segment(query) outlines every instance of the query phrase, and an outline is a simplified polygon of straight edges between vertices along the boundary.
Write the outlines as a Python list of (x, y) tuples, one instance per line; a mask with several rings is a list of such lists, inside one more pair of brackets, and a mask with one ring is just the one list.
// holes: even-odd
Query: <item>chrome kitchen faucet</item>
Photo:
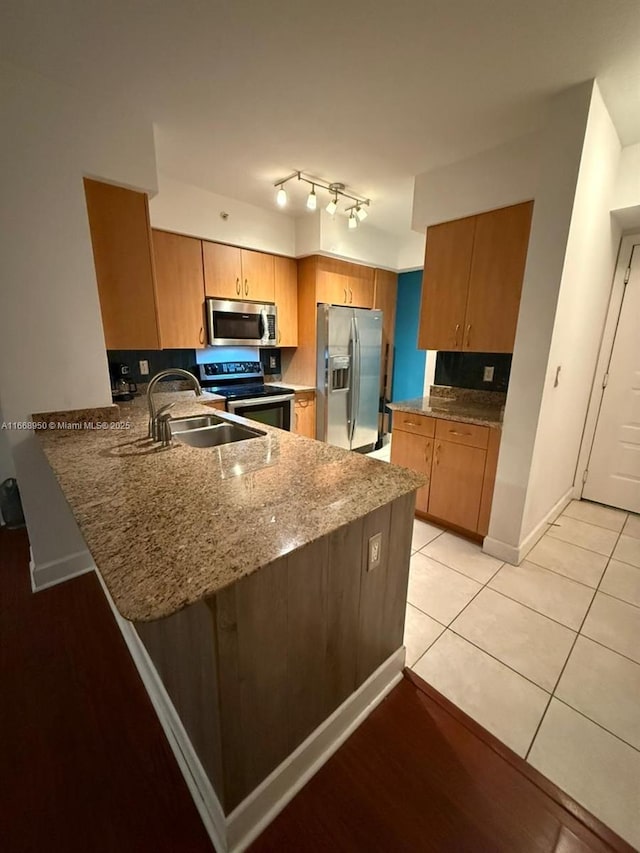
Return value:
[(175, 405), (174, 401), (156, 410), (153, 398), (153, 391), (160, 380), (172, 376), (179, 376), (190, 381), (196, 396), (202, 396), (202, 389), (199, 381), (192, 373), (180, 368), (170, 368), (159, 372), (150, 380), (147, 391), (147, 399), (149, 414), (149, 424), (148, 435), (154, 441), (162, 441), (163, 447), (171, 444), (171, 435), (169, 421), (168, 410)]

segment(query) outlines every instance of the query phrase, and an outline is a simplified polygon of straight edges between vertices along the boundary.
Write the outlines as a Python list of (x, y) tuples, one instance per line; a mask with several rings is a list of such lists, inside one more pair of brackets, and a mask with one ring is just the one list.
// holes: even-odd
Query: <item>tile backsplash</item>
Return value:
[[(136, 383), (149, 381), (158, 372), (165, 369), (177, 367), (188, 370), (198, 376), (194, 350), (167, 349), (163, 350), (133, 351), (107, 350), (109, 365), (119, 363), (128, 364), (130, 371), (129, 376), (130, 380)], [(140, 374), (139, 364), (140, 360), (147, 360), (149, 368), (149, 375)]]
[[(494, 353), (437, 352), (434, 384), (481, 390), (507, 392), (512, 358), (512, 354)], [(484, 380), (485, 368), (493, 368), (493, 380)]]

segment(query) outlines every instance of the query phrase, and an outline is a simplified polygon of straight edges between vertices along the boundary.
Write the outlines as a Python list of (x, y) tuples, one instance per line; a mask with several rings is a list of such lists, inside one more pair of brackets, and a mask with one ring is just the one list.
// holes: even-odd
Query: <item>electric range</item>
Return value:
[(226, 410), (250, 419), (290, 431), (293, 421), (295, 393), (292, 389), (264, 382), (264, 372), (260, 361), (237, 361), (233, 362), (218, 362), (199, 365), (201, 387), (205, 390), (226, 398)]

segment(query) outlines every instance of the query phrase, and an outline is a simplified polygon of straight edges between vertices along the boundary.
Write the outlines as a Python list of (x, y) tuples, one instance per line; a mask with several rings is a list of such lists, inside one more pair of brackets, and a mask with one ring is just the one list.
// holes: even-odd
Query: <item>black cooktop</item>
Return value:
[(269, 384), (250, 385), (242, 384), (243, 385), (212, 386), (205, 389), (229, 399), (242, 399), (263, 398), (288, 394), (294, 394), (293, 390), (288, 388)]

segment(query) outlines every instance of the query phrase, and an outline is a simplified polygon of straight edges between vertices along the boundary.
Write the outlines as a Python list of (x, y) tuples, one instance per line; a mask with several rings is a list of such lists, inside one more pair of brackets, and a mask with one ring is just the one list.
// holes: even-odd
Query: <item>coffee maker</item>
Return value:
[(128, 401), (132, 399), (134, 394), (137, 393), (137, 385), (129, 379), (130, 373), (130, 369), (128, 365), (124, 363), (109, 362), (109, 367), (111, 382), (112, 399), (114, 403)]

